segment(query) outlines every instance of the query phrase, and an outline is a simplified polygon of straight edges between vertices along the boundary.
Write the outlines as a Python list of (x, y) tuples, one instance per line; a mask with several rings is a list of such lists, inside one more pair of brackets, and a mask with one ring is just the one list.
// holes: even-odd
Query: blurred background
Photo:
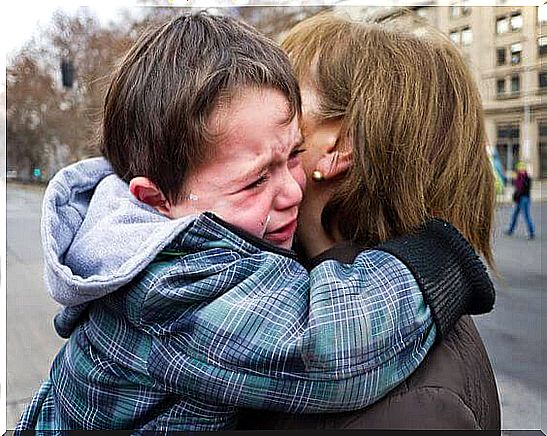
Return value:
[[(30, 10), (27, 19), (35, 24), (33, 33), (23, 41), (7, 41), (6, 90), (7, 270), (7, 377), (8, 429), (13, 428), (24, 407), (47, 374), (51, 361), (63, 342), (53, 331), (52, 318), (58, 308), (48, 297), (43, 284), (39, 226), (41, 201), (45, 184), (61, 168), (80, 159), (96, 155), (95, 138), (109, 75), (117, 61), (145, 28), (182, 12), (175, 1), (154, 2), (144, 1), (132, 6), (63, 7), (45, 10), (37, 25)], [(543, 241), (544, 187), (547, 176), (547, 7), (540, 3), (499, 1), (489, 6), (474, 6), (472, 2), (454, 2), (416, 1), (409, 8), (447, 34), (461, 49), (479, 85), (483, 101), (489, 147), (497, 177), (498, 199), (496, 222), (495, 258), (500, 272), (496, 309), (490, 314), (475, 318), (492, 360), (501, 395), (503, 429), (546, 429), (546, 408), (542, 400), (547, 390), (545, 344), (543, 338), (545, 277), (541, 254)], [(349, 0), (306, 6), (299, 2), (285, 2), (285, 6), (260, 6), (265, 2), (232, 0), (211, 11), (239, 17), (274, 39), (278, 39), (297, 22), (324, 9), (344, 8), (357, 19), (380, 9), (372, 6), (355, 6)], [(536, 241), (527, 241), (522, 221), (512, 238), (504, 237), (511, 213), (511, 183), (517, 161), (524, 161), (532, 178), (532, 217), (536, 226)], [(29, 24), (22, 9), (10, 24)], [(388, 13), (400, 6), (381, 6)], [(178, 3), (201, 7), (198, 1)], [(3, 20), (12, 20), (8, 11)]]
[[(178, 8), (153, 7), (147, 2), (140, 7), (113, 9), (84, 7), (55, 11), (50, 20), (21, 47), (9, 53), (6, 74), (7, 106), (7, 178), (23, 181), (47, 181), (60, 168), (79, 159), (96, 154), (94, 143), (95, 129), (101, 114), (102, 99), (109, 74), (115, 63), (144, 28), (178, 13)], [(502, 175), (510, 178), (517, 162), (521, 160), (528, 163), (530, 176), (537, 179), (547, 178), (547, 66), (542, 66), (547, 58), (547, 6), (469, 6), (464, 2), (451, 6), (435, 6), (433, 1), (422, 1), (423, 6), (410, 6), (415, 12), (445, 32), (461, 49), (480, 87), (485, 111), (487, 133), (492, 152), (500, 162)], [(323, 9), (346, 8), (357, 18), (371, 12), (372, 7), (344, 6), (350, 2), (340, 1), (330, 6), (252, 7), (253, 1), (247, 1), (248, 6), (217, 8), (216, 12), (240, 17), (271, 37), (278, 38), (296, 22)]]

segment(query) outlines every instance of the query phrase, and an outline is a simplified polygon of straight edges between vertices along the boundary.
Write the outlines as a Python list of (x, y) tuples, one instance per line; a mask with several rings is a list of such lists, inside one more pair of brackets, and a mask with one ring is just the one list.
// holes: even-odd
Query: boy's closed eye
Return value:
[(305, 152), (307, 150), (301, 146), (299, 146), (292, 151), (289, 157), (289, 159), (293, 159), (298, 157), (300, 154)]
[(262, 186), (266, 183), (269, 178), (269, 173), (265, 172), (266, 173), (263, 173), (255, 180), (244, 188), (245, 191), (256, 189)]

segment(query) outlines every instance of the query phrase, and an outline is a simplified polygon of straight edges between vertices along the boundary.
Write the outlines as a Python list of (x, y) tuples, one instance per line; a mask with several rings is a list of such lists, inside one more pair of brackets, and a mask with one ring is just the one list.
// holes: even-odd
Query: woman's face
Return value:
[(189, 197), (173, 207), (169, 217), (176, 218), (195, 213), (210, 211), (218, 215), (226, 221), (258, 237), (263, 238), (277, 246), (291, 249), (298, 211), (305, 186), (305, 178), (300, 159), (302, 136), (296, 119), (286, 125), (288, 103), (283, 94), (276, 90), (266, 89), (258, 90), (250, 88), (236, 97), (226, 106), (217, 108), (211, 116), (210, 127), (221, 135), (211, 154), (214, 158), (199, 167), (189, 179), (186, 187)]

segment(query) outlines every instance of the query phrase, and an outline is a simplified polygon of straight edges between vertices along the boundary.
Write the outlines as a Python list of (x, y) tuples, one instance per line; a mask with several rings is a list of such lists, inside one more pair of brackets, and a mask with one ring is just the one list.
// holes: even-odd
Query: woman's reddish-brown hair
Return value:
[(343, 237), (368, 246), (413, 231), (431, 217), (443, 218), (456, 226), (489, 264), (493, 265), (491, 241), (495, 195), (493, 173), (487, 152), (481, 100), (477, 87), (458, 48), (437, 31), (424, 25), (411, 27), (399, 20), (374, 20), (367, 22), (357, 22), (330, 12), (315, 16), (300, 23), (289, 32), (283, 43), (301, 83), (312, 87), (319, 97), (319, 107), (315, 116), (319, 122), (336, 119), (342, 120), (340, 143), (351, 143), (353, 147), (353, 165), (339, 184), (323, 212), (323, 224), (328, 232), (335, 221)]

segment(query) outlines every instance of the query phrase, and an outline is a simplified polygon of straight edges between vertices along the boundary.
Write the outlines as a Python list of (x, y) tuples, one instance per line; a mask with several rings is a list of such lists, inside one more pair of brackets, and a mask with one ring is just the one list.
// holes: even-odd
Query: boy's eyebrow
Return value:
[[(271, 166), (272, 162), (268, 162), (258, 167), (254, 167), (249, 170), (236, 179), (236, 182), (240, 182), (245, 183), (262, 174)], [(298, 138), (290, 150), (291, 153), (298, 148), (303, 145), (304, 141), (304, 136), (300, 133)]]

